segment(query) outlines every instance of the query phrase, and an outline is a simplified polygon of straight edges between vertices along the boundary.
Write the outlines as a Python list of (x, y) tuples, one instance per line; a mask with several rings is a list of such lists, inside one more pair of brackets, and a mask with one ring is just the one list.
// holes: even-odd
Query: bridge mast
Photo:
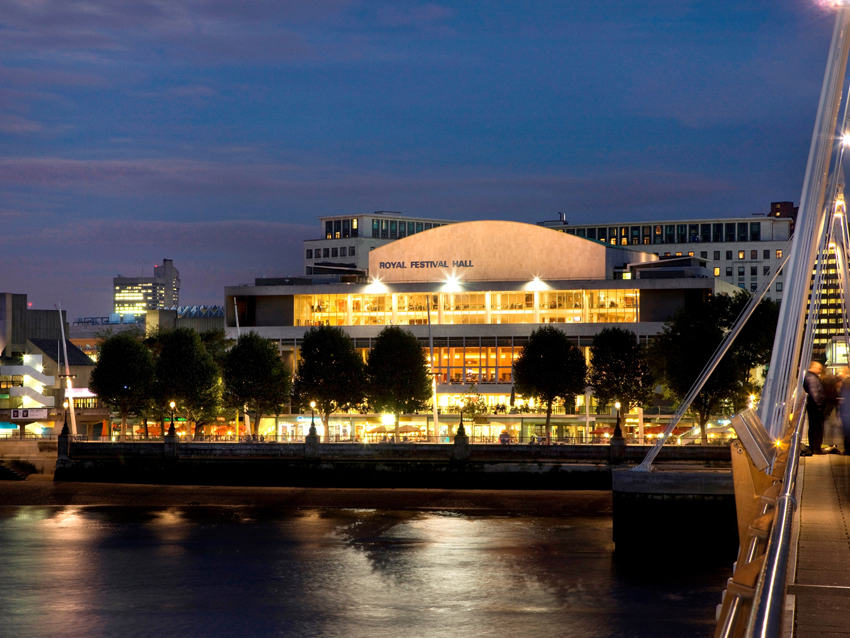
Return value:
[(835, 132), (841, 101), (850, 44), (850, 7), (842, 3), (837, 6), (837, 13), (804, 181), (789, 262), (786, 267), (786, 291), (783, 297), (770, 366), (761, 401), (760, 418), (774, 438), (781, 437), (788, 423), (788, 417), (794, 398), (801, 390), (803, 374), (808, 365), (809, 352), (803, 352), (808, 320), (814, 321), (815, 317), (807, 317), (807, 301), (812, 279), (812, 273), (828, 224), (825, 216), (833, 213), (825, 208), (830, 161), (834, 151), (836, 140)]

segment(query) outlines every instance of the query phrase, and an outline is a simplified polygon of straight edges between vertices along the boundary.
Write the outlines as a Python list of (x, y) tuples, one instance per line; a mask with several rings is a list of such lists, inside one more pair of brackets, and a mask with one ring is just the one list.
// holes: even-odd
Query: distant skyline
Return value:
[(0, 291), (26, 293), (36, 309), (61, 303), (70, 318), (109, 314), (113, 276), (150, 275), (163, 258), (173, 259), (182, 276), (181, 304), (223, 304), (223, 286), (301, 272), (301, 241), (319, 235), (317, 216), (389, 210), (458, 220), (508, 219), (532, 223), (564, 213), (571, 223), (765, 214), (771, 201), (798, 202), (834, 17), (817, 0), (729, 1), (649, 0), (504, 1), (495, 3), (314, 0), (308, 3), (153, 0), (0, 0), (0, 221), (3, 225)]

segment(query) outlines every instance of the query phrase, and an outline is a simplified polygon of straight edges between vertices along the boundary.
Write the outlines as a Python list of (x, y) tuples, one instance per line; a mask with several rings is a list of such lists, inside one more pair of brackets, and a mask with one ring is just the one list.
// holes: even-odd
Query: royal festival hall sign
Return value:
[(425, 269), (470, 268), (474, 267), (472, 260), (453, 260), (451, 261), (446, 260), (442, 261), (383, 261), (379, 262), (379, 269), (383, 270), (388, 269)]

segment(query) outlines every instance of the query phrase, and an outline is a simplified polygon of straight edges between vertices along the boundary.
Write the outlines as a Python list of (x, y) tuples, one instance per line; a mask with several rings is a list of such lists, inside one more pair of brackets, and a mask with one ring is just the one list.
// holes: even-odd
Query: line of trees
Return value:
[[(338, 327), (322, 326), (309, 329), (303, 340), (295, 379), (274, 344), (251, 331), (228, 343), (223, 332), (199, 333), (184, 328), (147, 336), (130, 332), (107, 336), (102, 340), (99, 360), (91, 376), (90, 388), (121, 417), (123, 438), (129, 416), (165, 423), (173, 400), (176, 412), (193, 424), (198, 437), (204, 426), (218, 420), (226, 410), (241, 410), (252, 417), (256, 436), (262, 417), (284, 413), (288, 403), (309, 411), (313, 402), (327, 434), (330, 414), (354, 410), (393, 413), (397, 429), (400, 415), (427, 409), (433, 394), (425, 352), (416, 336), (397, 326), (388, 326), (379, 334), (367, 359), (363, 358), (348, 335)], [(588, 360), (564, 332), (549, 324), (533, 331), (513, 366), (516, 392), (545, 406), (547, 435), (555, 402), (570, 403), (589, 386), (603, 407), (619, 401), (626, 412), (650, 402), (659, 384), (666, 398), (681, 402), (751, 296), (743, 290), (734, 296), (720, 295), (681, 307), (666, 323), (663, 332), (643, 347), (630, 329), (606, 328), (594, 337)], [(724, 404), (737, 412), (762, 386), (754, 371), (769, 363), (779, 304), (765, 299), (692, 405), (706, 442), (705, 423)], [(467, 404), (473, 418), (477, 413)]]
[[(551, 326), (544, 326), (533, 332), (514, 365), (514, 380), (517, 391), (546, 405), (546, 430), (549, 435), (552, 406), (557, 399), (569, 403), (588, 386), (592, 388), (599, 404), (604, 407), (618, 401), (626, 412), (649, 403), (659, 385), (664, 397), (676, 403), (682, 401), (751, 298), (751, 294), (743, 290), (732, 296), (722, 294), (680, 307), (667, 321), (661, 334), (652, 339), (647, 346), (641, 346), (634, 332), (617, 328), (604, 329), (594, 337), (590, 351), (589, 366), (579, 350), (564, 333)], [(731, 348), (694, 400), (691, 408), (697, 417), (703, 443), (707, 443), (706, 423), (722, 406), (734, 412), (744, 409), (751, 397), (759, 394), (764, 380), (756, 378), (756, 370), (769, 364), (780, 304), (766, 298), (760, 303)]]
[(90, 387), (104, 403), (121, 417), (121, 440), (126, 437), (128, 419), (132, 416), (142, 419), (147, 437), (147, 420), (158, 420), (164, 429), (174, 403), (174, 412), (194, 425), (194, 437), (201, 437), (204, 426), (214, 423), (228, 411), (238, 410), (249, 415), (253, 423), (253, 435), (259, 436), (259, 425), (263, 417), (285, 413), (290, 402), (306, 410), (314, 403), (327, 432), (330, 414), (355, 409), (388, 412), (396, 415), (396, 428), (401, 414), (425, 409), (431, 399), (431, 385), (426, 358), (418, 341), (410, 332), (394, 326), (386, 327), (376, 339), (368, 361), (364, 361), (351, 340), (339, 327), (321, 326), (306, 332), (300, 352), (300, 364), (295, 379), (273, 343), (252, 332), (241, 335), (235, 342), (226, 342), (223, 332), (198, 333), (190, 329), (163, 331), (146, 338), (140, 332), (125, 332), (102, 336), (99, 359), (91, 375)]

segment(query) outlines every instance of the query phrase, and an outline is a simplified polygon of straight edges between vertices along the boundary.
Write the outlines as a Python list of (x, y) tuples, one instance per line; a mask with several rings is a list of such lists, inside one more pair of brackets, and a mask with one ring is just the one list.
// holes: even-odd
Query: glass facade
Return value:
[(428, 298), (430, 297), (431, 321), (436, 325), (485, 324), (571, 323), (634, 323), (639, 321), (639, 291), (635, 289), (592, 289), (594, 290), (494, 292), (339, 294), (294, 295), (294, 324), (298, 326), (330, 325), (337, 326), (360, 325), (420, 325), (428, 323)]

